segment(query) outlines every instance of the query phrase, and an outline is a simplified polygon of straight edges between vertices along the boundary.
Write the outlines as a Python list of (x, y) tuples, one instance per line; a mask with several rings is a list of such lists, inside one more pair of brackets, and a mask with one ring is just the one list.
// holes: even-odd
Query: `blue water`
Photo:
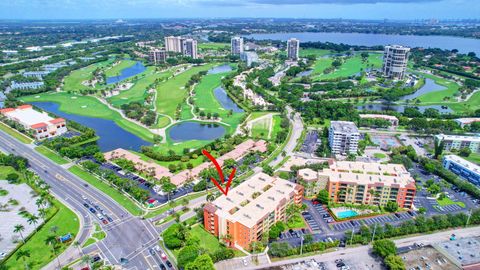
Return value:
[(214, 89), (214, 94), (216, 98), (220, 103), (226, 110), (231, 110), (235, 113), (245, 112), (244, 111), (244, 110), (239, 107), (227, 94), (223, 87), (216, 87), (218, 88)]
[(440, 91), (447, 89), (447, 88), (441, 85), (439, 85), (433, 80), (429, 78), (427, 78), (425, 82), (425, 85), (423, 86), (414, 93), (412, 94), (401, 97), (400, 100), (407, 100), (407, 99), (411, 100), (418, 97), (423, 95), (427, 93), (433, 92)]
[(296, 77), (301, 77), (310, 75), (313, 71), (314, 70), (305, 70), (307, 71), (303, 71), (297, 74)]
[(225, 133), (225, 128), (219, 124), (216, 128), (212, 123), (210, 126), (207, 124), (202, 124), (199, 122), (190, 121), (188, 122), (183, 122), (173, 125), (169, 130), (169, 135), (172, 140), (176, 142), (180, 142), (192, 140), (213, 140), (222, 137)]
[(361, 111), (363, 110), (384, 111), (390, 110), (392, 111), (403, 112), (406, 106), (407, 107), (416, 107), (420, 112), (424, 112), (427, 108), (431, 108), (436, 109), (441, 113), (443, 114), (447, 114), (453, 112), (453, 110), (448, 107), (444, 108), (440, 105), (417, 106), (409, 105), (390, 105), (388, 106), (384, 104), (368, 104), (364, 105), (356, 106), (357, 109)]
[(218, 66), (212, 68), (209, 70), (208, 70), (207, 74), (215, 74), (228, 72), (232, 71), (232, 67), (230, 65), (226, 64)]
[(120, 75), (111, 77), (107, 77), (106, 81), (107, 85), (116, 83), (139, 74), (143, 72), (146, 68), (140, 61), (138, 61), (132, 66), (121, 70)]
[(480, 39), (446, 36), (427, 36), (405, 35), (370, 34), (362, 33), (330, 33), (318, 32), (320, 33), (306, 32), (295, 33), (290, 33), (253, 34), (247, 36), (250, 38), (261, 40), (269, 39), (286, 41), (290, 38), (297, 38), (302, 42), (323, 42), (342, 43), (352, 45), (372, 46), (381, 45), (398, 44), (411, 47), (438, 48), (451, 50), (456, 49), (463, 53), (474, 52), (478, 55), (480, 55)]
[(72, 120), (95, 130), (96, 134), (100, 137), (97, 143), (102, 152), (110, 151), (119, 148), (129, 149), (139, 151), (141, 146), (146, 145), (150, 145), (152, 144), (127, 131), (118, 126), (114, 121), (98, 118), (89, 117), (66, 113), (59, 110), (59, 104), (51, 102), (32, 102), (30, 103), (44, 110), (55, 114), (68, 120)]
[(346, 211), (342, 211), (337, 213), (337, 217), (341, 219), (349, 218), (354, 217), (358, 215), (357, 212), (356, 212), (352, 210), (348, 210)]

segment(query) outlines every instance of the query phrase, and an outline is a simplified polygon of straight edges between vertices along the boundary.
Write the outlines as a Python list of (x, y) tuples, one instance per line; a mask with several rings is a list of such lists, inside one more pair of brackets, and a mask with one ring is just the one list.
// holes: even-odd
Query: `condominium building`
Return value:
[(329, 160), (329, 167), (318, 172), (308, 169), (302, 169), (298, 171), (298, 178), (301, 184), (304, 185), (306, 196), (318, 194), (319, 191), (324, 189), (328, 191), (333, 202), (344, 203), (379, 205), (383, 206), (390, 201), (394, 201), (402, 208), (412, 208), (414, 197), (416, 192), (415, 181), (403, 165), (359, 162), (339, 161)]
[(243, 61), (247, 63), (245, 64), (250, 67), (251, 66), (255, 63), (257, 63), (259, 62), (259, 58), (257, 53), (255, 52), (243, 52), (240, 54), (242, 62)]
[(386, 77), (393, 79), (401, 80), (404, 78), (408, 60), (410, 48), (398, 45), (392, 45), (388, 46), (385, 46), (384, 52), (383, 65), (383, 72)]
[(49, 71), (27, 71), (29, 72), (24, 72), (22, 75), (25, 77), (33, 77), (38, 79), (42, 79), (42, 78), (50, 73)]
[(436, 140), (440, 142), (443, 141), (444, 145), (444, 150), (450, 151), (453, 150), (458, 150), (464, 148), (468, 148), (473, 152), (475, 153), (480, 151), (480, 136), (470, 136), (448, 135), (440, 134), (435, 136)]
[(443, 159), (443, 166), (457, 175), (467, 180), (473, 184), (480, 186), (480, 166), (466, 160), (456, 155), (446, 155)]
[(155, 49), (156, 50), (151, 50), (149, 53), (149, 60), (150, 62), (156, 64), (163, 63), (166, 61), (167, 55), (165, 54), (167, 54), (165, 50), (161, 50)]
[(32, 130), (36, 139), (41, 139), (53, 137), (60, 135), (67, 132), (66, 121), (62, 118), (55, 118), (50, 117), (47, 113), (43, 112), (39, 112), (33, 109), (31, 105), (23, 105), (16, 108), (9, 108), (1, 109), (0, 113), (8, 119), (16, 122), (20, 124), (27, 130)]
[(300, 42), (299, 40), (295, 38), (292, 38), (287, 41), (287, 55), (288, 59), (293, 60), (298, 60), (299, 56), (299, 48)]
[(228, 196), (222, 195), (211, 203), (207, 203), (204, 208), (204, 225), (206, 230), (217, 237), (226, 240), (229, 245), (241, 248), (248, 249), (251, 242), (260, 241), (274, 223), (281, 221), (286, 222), (287, 218), (286, 214), (286, 210), (291, 204), (301, 205), (303, 194), (303, 186), (278, 178), (270, 176), (264, 173), (257, 173), (239, 185), (228, 192)]
[(396, 117), (391, 115), (371, 114), (361, 114), (358, 116), (362, 119), (379, 119), (387, 121), (391, 122), (390, 123), (392, 128), (394, 128), (398, 127), (399, 121), (400, 120)]
[(357, 153), (358, 147), (358, 142), (360, 138), (360, 134), (357, 127), (356, 127), (355, 123), (346, 121), (332, 121), (329, 130), (329, 145), (333, 154), (342, 154)]
[(231, 40), (231, 54), (236, 55), (240, 55), (243, 53), (244, 49), (244, 45), (243, 38), (241, 37), (233, 37)]
[(169, 36), (164, 38), (165, 46), (165, 50), (168, 52), (172, 52), (181, 53), (183, 52), (182, 43), (183, 38), (181, 37)]
[(10, 86), (12, 90), (19, 90), (36, 89), (43, 88), (44, 86), (44, 82), (18, 82), (12, 81)]
[(183, 39), (182, 42), (182, 52), (184, 56), (186, 56), (196, 59), (198, 58), (197, 53), (197, 41), (193, 39)]

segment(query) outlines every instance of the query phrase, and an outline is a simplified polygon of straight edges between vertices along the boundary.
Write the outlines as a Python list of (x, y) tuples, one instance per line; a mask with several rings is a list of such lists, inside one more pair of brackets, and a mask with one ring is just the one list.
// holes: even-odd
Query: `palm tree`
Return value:
[(61, 269), (60, 263), (59, 259), (57, 255), (57, 246), (58, 242), (56, 237), (53, 235), (49, 235), (45, 240), (45, 244), (53, 246), (52, 247), (52, 251), (55, 256), (56, 258), (57, 256), (57, 260), (59, 268)]
[(215, 195), (213, 193), (209, 193), (206, 197), (206, 200), (209, 202), (213, 202), (211, 201), (215, 200)]
[(30, 253), (29, 250), (25, 249), (23, 250), (19, 250), (17, 253), (16, 258), (17, 260), (22, 259), (24, 263), (25, 269), (29, 269), (28, 263), (26, 262), (26, 258), (28, 258), (30, 257)]
[(24, 225), (20, 224), (16, 224), (14, 227), (14, 228), (13, 232), (15, 233), (19, 233), (21, 237), (24, 244), (25, 244), (25, 241), (22, 233), (25, 229)]
[(31, 225), (33, 224), (35, 227), (35, 233), (37, 230), (36, 225), (38, 222), (38, 217), (34, 215), (30, 215), (27, 220), (28, 224)]
[(42, 208), (40, 210), (39, 208), (39, 213), (38, 213), (39, 215), (42, 219), (45, 224), (46, 220), (46, 217), (47, 213), (46, 209)]
[(73, 246), (77, 248), (78, 249), (80, 254), (82, 254), (82, 256), (84, 255), (83, 250), (81, 248), (81, 243), (79, 241), (75, 241), (73, 244)]
[(83, 255), (81, 258), (81, 263), (85, 264), (88, 268), (89, 269), (91, 269), (90, 264), (91, 263), (91, 259), (89, 255)]

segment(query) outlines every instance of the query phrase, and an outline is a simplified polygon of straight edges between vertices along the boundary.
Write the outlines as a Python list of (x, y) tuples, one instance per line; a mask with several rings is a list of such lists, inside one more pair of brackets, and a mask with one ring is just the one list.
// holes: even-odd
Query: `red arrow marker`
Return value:
[[(236, 168), (233, 168), (233, 169), (229, 176), (225, 189), (223, 189), (219, 182), (215, 178), (211, 177), (212, 181), (215, 185), (223, 194), (227, 196), (229, 189), (236, 171)], [(203, 149), (202, 152), (208, 159), (210, 159), (215, 166), (221, 180), (221, 183), (224, 184), (225, 180), (222, 169), (214, 157), (207, 151)]]

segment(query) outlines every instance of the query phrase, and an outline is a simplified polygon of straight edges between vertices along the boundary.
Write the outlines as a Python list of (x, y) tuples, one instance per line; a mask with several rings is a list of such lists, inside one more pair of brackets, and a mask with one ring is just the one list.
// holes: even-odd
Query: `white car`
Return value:
[(5, 252), (0, 252), (0, 259), (1, 259), (5, 258), (6, 254)]
[(248, 264), (246, 259), (243, 259), (242, 261), (244, 266), (247, 266)]

